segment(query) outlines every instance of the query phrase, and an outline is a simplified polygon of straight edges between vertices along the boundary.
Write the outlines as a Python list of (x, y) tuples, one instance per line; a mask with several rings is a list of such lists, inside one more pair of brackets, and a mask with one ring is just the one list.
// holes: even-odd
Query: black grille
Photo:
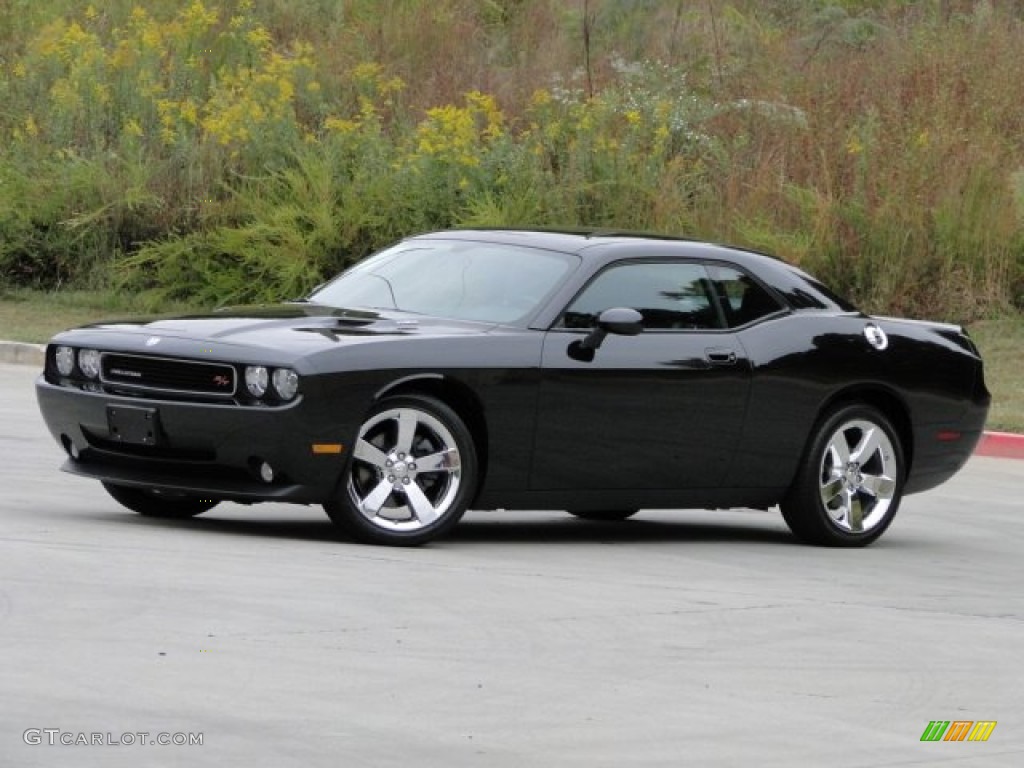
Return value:
[(180, 392), (229, 397), (234, 394), (236, 387), (236, 370), (228, 364), (143, 356), (103, 353), (101, 360), (101, 378), (105, 383), (140, 390), (159, 392)]

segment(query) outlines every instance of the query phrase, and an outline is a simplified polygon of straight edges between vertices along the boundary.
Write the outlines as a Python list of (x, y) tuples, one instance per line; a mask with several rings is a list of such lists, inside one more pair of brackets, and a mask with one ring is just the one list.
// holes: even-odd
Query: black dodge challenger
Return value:
[(931, 489), (959, 471), (979, 439), (990, 401), (978, 351), (963, 329), (945, 324), (866, 316), (805, 273), (767, 255), (700, 242), (608, 232), (465, 230), (413, 236), (366, 259), (300, 301), (177, 318), (96, 324), (60, 333), (50, 342), (36, 392), (46, 425), (68, 454), (63, 470), (98, 479), (117, 502), (143, 515), (188, 518), (224, 501), (323, 504), (330, 519), (360, 541), (396, 545), (418, 545), (451, 530), (467, 509), (560, 509), (589, 520), (623, 520), (642, 508), (780, 507), (785, 522), (800, 540), (834, 546), (863, 546), (878, 538), (892, 522), (903, 494)]

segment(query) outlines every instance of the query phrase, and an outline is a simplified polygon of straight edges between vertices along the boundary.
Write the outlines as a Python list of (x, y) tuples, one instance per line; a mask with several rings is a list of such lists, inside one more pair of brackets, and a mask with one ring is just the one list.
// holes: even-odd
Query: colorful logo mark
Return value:
[(988, 741), (998, 721), (930, 721), (921, 737), (920, 741)]

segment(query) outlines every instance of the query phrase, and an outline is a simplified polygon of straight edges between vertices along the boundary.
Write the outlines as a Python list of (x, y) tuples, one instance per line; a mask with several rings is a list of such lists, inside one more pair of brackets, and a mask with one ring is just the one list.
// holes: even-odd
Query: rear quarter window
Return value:
[(722, 305), (727, 325), (731, 328), (738, 327), (752, 323), (786, 309), (768, 290), (746, 273), (736, 268), (722, 265), (713, 265), (709, 269), (715, 290)]

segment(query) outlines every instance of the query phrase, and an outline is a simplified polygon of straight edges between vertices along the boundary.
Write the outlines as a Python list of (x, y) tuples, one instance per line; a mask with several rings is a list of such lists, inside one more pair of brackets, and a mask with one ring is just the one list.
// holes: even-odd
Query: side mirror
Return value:
[(596, 325), (584, 339), (571, 343), (568, 352), (571, 357), (588, 363), (593, 360), (595, 351), (602, 345), (605, 338), (609, 333), (617, 335), (630, 336), (638, 335), (643, 329), (643, 317), (639, 312), (631, 308), (615, 307), (604, 310), (599, 316)]
[(600, 314), (597, 321), (597, 330), (603, 330), (605, 334), (610, 333), (618, 335), (631, 336), (638, 335), (643, 329), (643, 318), (640, 312), (632, 308), (619, 307), (607, 309)]

